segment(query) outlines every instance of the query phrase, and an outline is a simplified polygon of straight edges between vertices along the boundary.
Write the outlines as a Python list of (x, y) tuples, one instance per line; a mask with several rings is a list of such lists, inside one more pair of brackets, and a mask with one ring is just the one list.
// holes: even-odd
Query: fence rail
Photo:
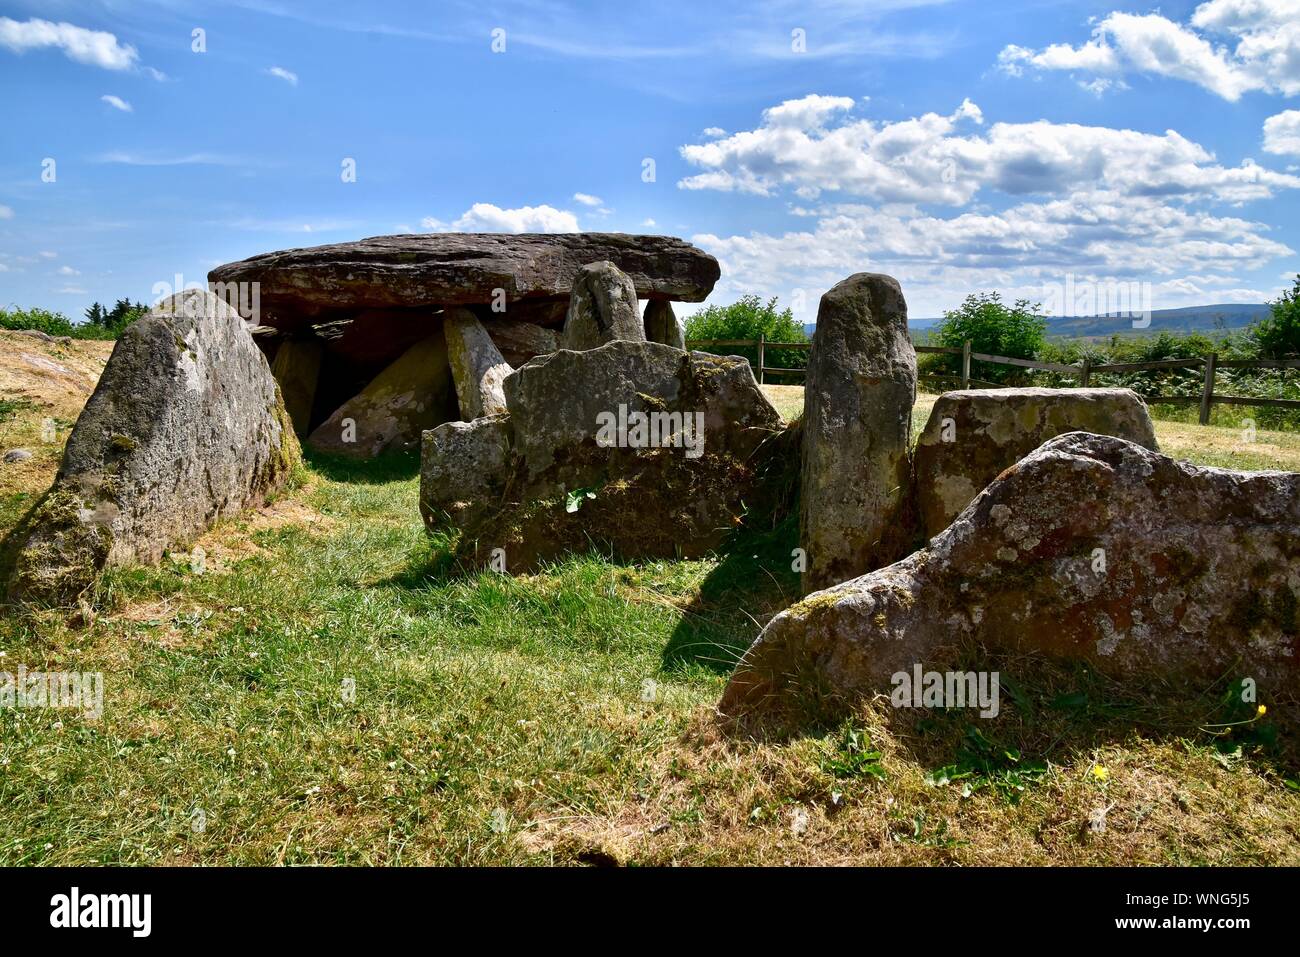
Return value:
[[(1221, 395), (1215, 392), (1216, 373), (1220, 369), (1300, 369), (1300, 359), (1219, 360), (1215, 352), (1204, 358), (1167, 359), (1145, 362), (1092, 365), (1087, 359), (1077, 366), (972, 352), (970, 341), (966, 341), (961, 348), (923, 345), (914, 346), (916, 353), (957, 355), (962, 359), (961, 376), (921, 376), (930, 379), (960, 379), (963, 389), (974, 383), (997, 387), (993, 382), (971, 378), (971, 361), (976, 361), (1076, 376), (1081, 386), (1087, 386), (1093, 374), (1182, 369), (1203, 369), (1203, 380), (1200, 396), (1141, 396), (1146, 402), (1154, 404), (1199, 404), (1199, 422), (1207, 425), (1213, 404), (1248, 405), (1276, 408), (1300, 409), (1300, 400)], [(794, 367), (773, 367), (765, 364), (767, 349), (809, 350), (812, 342), (773, 342), (761, 337), (755, 340), (686, 340), (687, 348), (736, 347), (756, 348), (758, 381), (762, 384), (768, 374), (804, 374), (806, 369)]]

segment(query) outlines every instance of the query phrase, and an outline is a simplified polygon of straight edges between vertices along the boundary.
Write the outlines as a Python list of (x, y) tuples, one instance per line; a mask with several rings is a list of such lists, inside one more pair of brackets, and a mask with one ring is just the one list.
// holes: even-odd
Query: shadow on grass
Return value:
[(703, 580), (697, 596), (686, 609), (662, 654), (662, 666), (665, 672), (696, 664), (721, 674), (729, 673), (769, 619), (799, 598), (799, 575), (792, 570), (792, 551), (798, 544), (798, 516), (791, 514), (769, 531), (743, 533), (729, 545), (716, 568)]
[(418, 450), (388, 451), (372, 459), (356, 459), (334, 453), (319, 452), (304, 446), (304, 459), (311, 469), (331, 481), (364, 484), (384, 484), (412, 479), (419, 474), (420, 454)]

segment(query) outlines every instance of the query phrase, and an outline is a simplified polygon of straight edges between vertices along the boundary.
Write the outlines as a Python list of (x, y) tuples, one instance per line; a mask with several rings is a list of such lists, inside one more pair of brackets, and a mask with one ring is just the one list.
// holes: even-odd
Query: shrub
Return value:
[[(967, 339), (972, 342), (972, 351), (1015, 358), (1033, 359), (1045, 345), (1047, 322), (1038, 312), (1040, 305), (1019, 299), (1011, 307), (1004, 304), (998, 292), (969, 294), (959, 308), (946, 312), (944, 318), (930, 335), (930, 343), (959, 349)], [(992, 382), (1005, 383), (1024, 377), (1024, 373), (1011, 367), (973, 362), (971, 376)], [(951, 374), (960, 374), (960, 357), (944, 355), (927, 359), (925, 370), (940, 369)]]
[(1260, 358), (1279, 359), (1300, 356), (1300, 275), (1297, 275), (1292, 289), (1284, 292), (1280, 298), (1272, 304), (1272, 314), (1251, 327), (1251, 336), (1256, 342)]
[[(807, 336), (801, 324), (796, 321), (790, 307), (780, 311), (775, 295), (765, 303), (756, 295), (748, 295), (727, 306), (709, 306), (686, 319), (686, 336), (687, 340), (712, 339), (757, 339), (761, 336), (769, 341), (784, 342), (806, 342)], [(765, 364), (770, 367), (803, 368), (806, 363), (806, 352), (799, 350), (778, 350), (766, 349)], [(718, 347), (723, 353), (744, 356), (754, 367), (757, 363), (757, 347)]]

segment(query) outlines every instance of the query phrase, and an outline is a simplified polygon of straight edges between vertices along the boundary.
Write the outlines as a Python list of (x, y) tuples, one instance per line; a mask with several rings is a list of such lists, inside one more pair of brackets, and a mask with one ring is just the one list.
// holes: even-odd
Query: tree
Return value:
[[(808, 339), (801, 324), (797, 322), (790, 308), (778, 309), (778, 298), (774, 296), (765, 303), (756, 295), (746, 295), (730, 305), (722, 306), (712, 305), (686, 318), (686, 339), (693, 340), (763, 339), (778, 342), (804, 342)], [(806, 352), (795, 350), (766, 350), (764, 365), (797, 368), (802, 368), (806, 357)], [(744, 356), (753, 367), (757, 364), (757, 347), (720, 347), (725, 353)]]
[[(1004, 304), (998, 292), (969, 294), (958, 309), (948, 311), (930, 337), (939, 345), (960, 348), (967, 339), (972, 342), (972, 351), (1015, 358), (1032, 359), (1045, 344), (1047, 321), (1038, 313), (1042, 305), (1022, 299), (1009, 306)], [(972, 376), (999, 383), (1017, 372), (1014, 368), (979, 363), (978, 372), (973, 365)], [(942, 367), (956, 371), (959, 361), (956, 356), (943, 356)]]
[(1300, 275), (1296, 276), (1292, 289), (1283, 292), (1279, 299), (1273, 302), (1271, 314), (1254, 325), (1251, 330), (1251, 335), (1258, 347), (1258, 352), (1261, 358), (1282, 359), (1300, 355)]
[(107, 324), (107, 314), (102, 304), (96, 301), (88, 308), (84, 312), (87, 321), (91, 324), (100, 327), (105, 327)]

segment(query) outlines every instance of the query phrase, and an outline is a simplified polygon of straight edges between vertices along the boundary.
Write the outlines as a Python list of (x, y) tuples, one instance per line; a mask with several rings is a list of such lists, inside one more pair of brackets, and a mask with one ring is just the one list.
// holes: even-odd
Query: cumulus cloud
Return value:
[(34, 18), (24, 21), (16, 21), (7, 17), (0, 17), (0, 45), (20, 54), (32, 50), (48, 48), (60, 49), (68, 58), (80, 63), (117, 71), (132, 69), (138, 63), (138, 53), (132, 45), (121, 43), (113, 33), (87, 29), (65, 22), (54, 23), (46, 20)]
[(109, 105), (118, 110), (125, 112), (132, 112), (133, 108), (130, 104), (118, 96), (110, 94), (106, 94), (100, 97), (101, 101)]
[(758, 127), (716, 141), (679, 147), (685, 161), (703, 170), (678, 182), (682, 189), (734, 191), (769, 196), (784, 188), (807, 201), (829, 190), (886, 203), (933, 203), (961, 207), (986, 188), (1013, 195), (1050, 194), (1097, 188), (1128, 195), (1206, 197), (1232, 202), (1270, 197), (1276, 190), (1300, 187), (1300, 178), (1246, 162), (1236, 167), (1219, 166), (1211, 152), (1171, 130), (1160, 136), (1136, 131), (1051, 122), (997, 123), (979, 133), (985, 119), (979, 107), (967, 99), (950, 115), (931, 113), (907, 120), (880, 122), (848, 115), (855, 103), (850, 98), (813, 95), (766, 110)]
[(282, 79), (293, 86), (298, 86), (298, 75), (295, 73), (279, 66), (272, 66), (266, 72), (270, 75)]
[(456, 220), (448, 224), (431, 217), (424, 218), (420, 223), (423, 228), (438, 231), (458, 231), (515, 233), (534, 232), (557, 233), (580, 231), (575, 213), (545, 205), (504, 209), (489, 203), (476, 203)]
[(1237, 101), (1245, 92), (1260, 91), (1293, 95), (1300, 92), (1300, 0), (1211, 0), (1196, 7), (1188, 23), (1179, 23), (1158, 14), (1138, 15), (1114, 11), (1097, 23), (1090, 39), (1077, 46), (1058, 42), (1038, 51), (1011, 44), (1000, 52), (998, 66), (1009, 75), (1020, 76), (1028, 69), (1079, 72), (1110, 78), (1132, 73), (1169, 77), (1195, 83), (1229, 101)]
[(691, 240), (721, 260), (723, 278), (718, 293), (723, 299), (747, 292), (776, 295), (793, 304), (800, 321), (812, 321), (820, 294), (850, 273), (866, 270), (889, 272), (903, 283), (912, 316), (933, 316), (954, 305), (955, 291), (994, 290), (1044, 301), (1048, 284), (1063, 283), (1067, 273), (1082, 281), (1153, 280), (1153, 309), (1214, 301), (1262, 301), (1266, 294), (1244, 295), (1236, 274), (1295, 252), (1267, 235), (1268, 227), (1258, 222), (1172, 207), (1153, 197), (1134, 198), (1111, 191), (1082, 191), (1049, 201), (1021, 203), (999, 212), (930, 216), (913, 207), (881, 207), (846, 203), (811, 211), (816, 225), (779, 234), (695, 235)]
[(583, 205), (590, 207), (598, 207), (602, 205), (603, 201), (600, 197), (580, 192), (573, 194), (573, 199)]
[(1263, 126), (1263, 149), (1269, 153), (1300, 156), (1300, 110), (1288, 110), (1266, 119)]

